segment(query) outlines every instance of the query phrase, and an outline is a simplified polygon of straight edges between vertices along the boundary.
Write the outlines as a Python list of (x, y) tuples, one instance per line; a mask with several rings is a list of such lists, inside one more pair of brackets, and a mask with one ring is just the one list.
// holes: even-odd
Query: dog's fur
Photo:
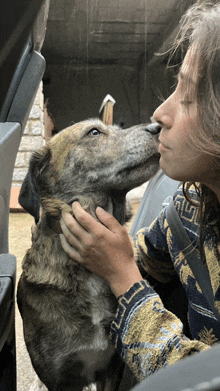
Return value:
[[(71, 212), (71, 203), (77, 199), (83, 207), (95, 217), (95, 209), (98, 205), (114, 215), (122, 225), (131, 217), (125, 198), (128, 191), (148, 180), (156, 173), (159, 167), (159, 157), (157, 153), (158, 142), (157, 137), (146, 130), (146, 125), (140, 125), (123, 130), (115, 126), (107, 126), (97, 119), (91, 119), (71, 126), (54, 136), (46, 146), (32, 155), (25, 189), (31, 192), (30, 187), (36, 193), (35, 202), (39, 199), (42, 210), (41, 218), (36, 227), (32, 240), (32, 246), (27, 252), (23, 262), (23, 272), (18, 285), (18, 304), (23, 320), (25, 341), (34, 367), (39, 377), (50, 391), (77, 391), (92, 382), (98, 382), (103, 390), (107, 382), (111, 390), (117, 385), (114, 381), (121, 363), (107, 337), (117, 306), (117, 301), (104, 280), (69, 258), (62, 248), (59, 237), (60, 229), (59, 221), (63, 209)], [(26, 209), (25, 195), (19, 201)], [(38, 212), (38, 205), (34, 209)]]

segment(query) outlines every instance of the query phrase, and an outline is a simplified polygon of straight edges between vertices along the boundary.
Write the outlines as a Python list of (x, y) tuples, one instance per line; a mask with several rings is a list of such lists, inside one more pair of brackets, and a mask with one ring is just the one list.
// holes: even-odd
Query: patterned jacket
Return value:
[[(220, 340), (220, 324), (215, 317), (200, 289), (198, 284), (178, 244), (173, 237), (166, 218), (166, 207), (149, 228), (142, 228), (137, 235), (137, 247), (140, 267), (157, 280), (164, 283), (171, 280), (176, 272), (187, 294), (188, 302), (188, 312), (190, 331), (192, 338), (187, 338), (183, 333), (183, 326), (179, 319), (172, 313), (165, 309), (160, 297), (146, 280), (135, 283), (120, 299), (116, 315), (112, 323), (110, 336), (113, 343), (124, 360), (132, 370), (139, 381), (145, 378), (159, 369), (191, 354), (206, 349)], [(206, 227), (204, 235), (204, 251), (206, 262), (209, 271), (215, 302), (215, 306), (220, 314), (220, 266), (217, 248), (217, 238), (214, 227), (213, 220), (210, 215), (210, 220)], [(198, 208), (187, 201), (181, 187), (174, 196), (174, 203), (186, 231), (192, 242), (197, 243), (198, 239)], [(196, 192), (191, 188), (190, 193), (191, 197), (196, 199)]]

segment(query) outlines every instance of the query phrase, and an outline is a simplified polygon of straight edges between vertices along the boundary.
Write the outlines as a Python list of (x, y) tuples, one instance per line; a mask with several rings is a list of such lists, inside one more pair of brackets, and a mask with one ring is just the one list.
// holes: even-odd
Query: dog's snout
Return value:
[(162, 127), (157, 123), (151, 123), (153, 124), (149, 124), (146, 128), (146, 130), (150, 132), (152, 134), (156, 135), (160, 133)]

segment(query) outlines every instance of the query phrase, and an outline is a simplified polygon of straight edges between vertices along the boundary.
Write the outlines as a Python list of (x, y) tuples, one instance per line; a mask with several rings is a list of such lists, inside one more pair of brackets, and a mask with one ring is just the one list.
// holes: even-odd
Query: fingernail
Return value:
[(102, 213), (103, 214), (105, 212), (104, 209), (98, 206), (96, 209), (96, 210), (99, 214)]

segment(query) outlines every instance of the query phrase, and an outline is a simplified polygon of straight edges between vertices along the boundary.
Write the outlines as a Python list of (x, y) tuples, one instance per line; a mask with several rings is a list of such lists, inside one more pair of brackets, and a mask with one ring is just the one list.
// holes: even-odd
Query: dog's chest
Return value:
[(103, 320), (112, 319), (114, 315), (115, 309), (115, 303), (113, 295), (112, 295), (108, 286), (105, 281), (98, 276), (93, 274), (91, 274), (86, 283), (86, 286), (88, 291), (88, 295), (90, 299), (91, 309), (91, 321), (93, 325), (99, 325)]
[(109, 287), (105, 281), (101, 278), (95, 274), (91, 274), (86, 282), (86, 287), (90, 303), (90, 309), (91, 323), (97, 326), (103, 322), (108, 323), (112, 320), (115, 314), (116, 307), (116, 303), (113, 295), (111, 292)]

